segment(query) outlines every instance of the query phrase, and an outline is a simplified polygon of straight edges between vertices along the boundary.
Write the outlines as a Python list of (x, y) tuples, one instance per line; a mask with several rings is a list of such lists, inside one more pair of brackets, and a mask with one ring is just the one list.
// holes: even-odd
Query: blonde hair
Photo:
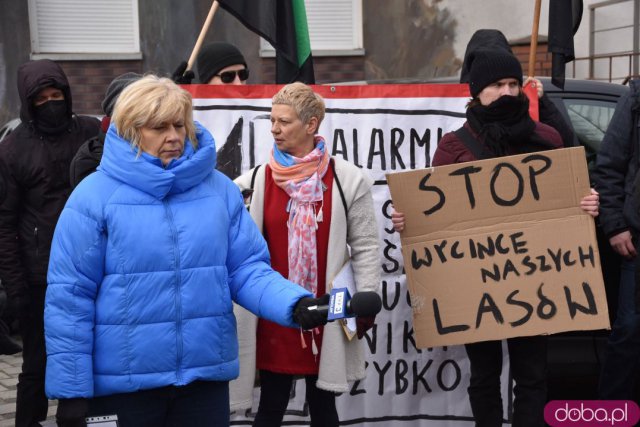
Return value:
[(300, 119), (305, 125), (313, 117), (318, 118), (318, 129), (325, 116), (325, 104), (323, 98), (317, 94), (306, 84), (299, 82), (294, 82), (283, 87), (272, 99), (272, 104), (276, 104), (287, 105), (292, 107)]
[(193, 121), (192, 106), (192, 97), (188, 92), (181, 88), (170, 79), (149, 74), (127, 86), (121, 93), (116, 102), (111, 120), (115, 124), (118, 135), (131, 143), (133, 147), (140, 149), (141, 137), (141, 127), (156, 127), (166, 123), (172, 123), (178, 117), (183, 119), (187, 137), (195, 149), (198, 145), (195, 136), (195, 125)]

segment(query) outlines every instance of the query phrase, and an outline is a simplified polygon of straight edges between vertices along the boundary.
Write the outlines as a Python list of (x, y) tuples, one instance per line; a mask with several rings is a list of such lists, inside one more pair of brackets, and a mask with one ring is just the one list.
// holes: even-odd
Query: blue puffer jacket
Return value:
[(100, 168), (77, 187), (66, 204), (55, 230), (49, 267), (45, 314), (45, 332), (47, 352), (46, 393), (52, 399), (108, 395), (172, 385), (184, 385), (197, 380), (230, 380), (238, 376), (238, 349), (232, 300), (259, 316), (293, 327), (292, 308), (299, 299), (311, 294), (271, 270), (266, 243), (246, 210), (238, 186), (214, 168), (216, 157), (215, 143), (209, 132), (197, 126), (198, 151), (187, 140), (184, 155), (163, 168), (159, 159), (144, 153), (138, 156), (129, 143), (119, 138), (113, 125), (108, 132)]

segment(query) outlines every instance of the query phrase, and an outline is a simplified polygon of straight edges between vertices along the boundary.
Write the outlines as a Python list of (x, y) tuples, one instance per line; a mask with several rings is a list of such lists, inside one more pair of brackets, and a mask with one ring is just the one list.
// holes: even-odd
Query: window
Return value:
[(605, 133), (613, 115), (616, 106), (615, 102), (609, 102), (601, 100), (569, 99), (562, 99), (565, 105), (575, 133), (581, 145), (584, 146), (590, 172), (595, 165), (595, 160)]
[(37, 57), (40, 53), (52, 59), (136, 59), (141, 57), (140, 50), (137, 0), (29, 0), (29, 17), (33, 56)]
[[(362, 0), (305, 0), (305, 5), (312, 51), (313, 56), (342, 56), (363, 55), (362, 14)], [(272, 57), (275, 53), (273, 48), (266, 40), (261, 40), (261, 55)]]

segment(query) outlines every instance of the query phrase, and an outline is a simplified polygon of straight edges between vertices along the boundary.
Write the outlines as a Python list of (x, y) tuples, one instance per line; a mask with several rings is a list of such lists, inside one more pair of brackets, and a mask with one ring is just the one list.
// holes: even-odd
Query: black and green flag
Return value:
[(220, 6), (233, 15), (252, 31), (258, 34), (269, 42), (276, 49), (276, 84), (287, 83), (299, 81), (309, 84), (315, 84), (313, 66), (304, 0), (218, 0)]

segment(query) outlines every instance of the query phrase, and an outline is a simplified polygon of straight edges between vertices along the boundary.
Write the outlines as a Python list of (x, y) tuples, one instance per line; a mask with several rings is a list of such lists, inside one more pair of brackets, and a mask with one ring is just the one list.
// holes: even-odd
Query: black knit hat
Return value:
[(468, 83), (471, 65), (478, 51), (495, 50), (501, 50), (512, 53), (509, 43), (504, 35), (501, 31), (493, 29), (480, 29), (475, 32), (470, 39), (466, 48), (460, 76), (460, 83)]
[(124, 88), (125, 88), (130, 84), (142, 78), (142, 75), (132, 72), (128, 72), (117, 77), (110, 83), (106, 91), (102, 104), (102, 108), (106, 116), (110, 117), (112, 114), (118, 97)]
[(232, 65), (241, 64), (247, 67), (246, 62), (241, 52), (234, 45), (224, 42), (215, 42), (202, 47), (196, 59), (197, 69), (200, 82), (206, 84), (224, 68)]
[(491, 84), (504, 78), (516, 78), (521, 86), (523, 82), (523, 73), (521, 64), (515, 56), (503, 50), (487, 50), (477, 52), (471, 66), (469, 77), (469, 86), (472, 98), (476, 98), (479, 93), (486, 87)]

